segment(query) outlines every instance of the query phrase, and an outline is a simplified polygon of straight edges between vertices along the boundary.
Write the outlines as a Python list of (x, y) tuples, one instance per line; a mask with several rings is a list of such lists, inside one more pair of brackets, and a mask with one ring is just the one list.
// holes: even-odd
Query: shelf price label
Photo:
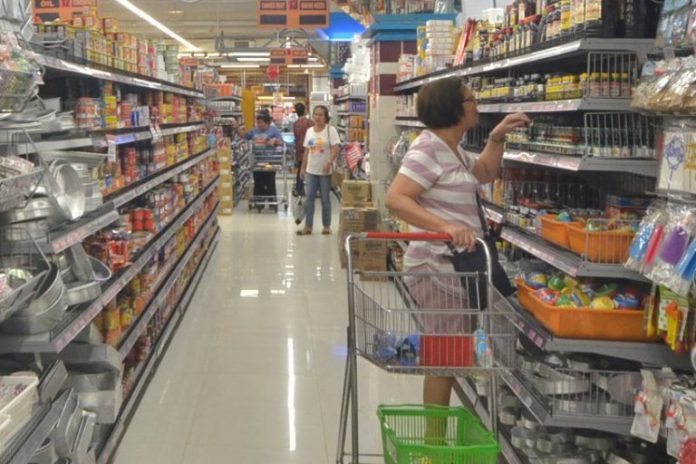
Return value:
[(108, 161), (112, 162), (116, 162), (117, 146), (117, 137), (111, 134), (107, 134), (105, 137), (107, 146), (107, 157)]

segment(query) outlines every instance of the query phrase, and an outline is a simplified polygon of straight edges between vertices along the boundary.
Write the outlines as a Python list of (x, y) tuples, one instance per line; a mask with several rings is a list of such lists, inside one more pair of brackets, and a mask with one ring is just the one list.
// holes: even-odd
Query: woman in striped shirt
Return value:
[[(445, 233), (452, 237), (452, 243), (460, 249), (473, 250), (476, 245), (475, 238), (482, 235), (482, 226), (478, 212), (476, 195), (479, 185), (493, 181), (499, 175), (506, 133), (529, 123), (529, 118), (523, 114), (509, 114), (491, 132), (487, 143), (478, 159), (462, 150), (460, 143), (465, 133), (478, 124), (477, 103), (472, 93), (459, 78), (453, 77), (429, 83), (419, 90), (417, 108), (418, 118), (426, 127), (411, 145), (387, 194), (386, 205), (400, 218), (412, 226), (413, 232), (427, 231)], [(408, 283), (410, 291), (422, 311), (433, 310), (460, 310), (472, 306), (467, 301), (466, 292), (462, 292), (458, 278), (429, 279), (413, 277)], [(441, 242), (414, 242), (410, 244), (405, 257), (405, 271), (412, 275), (423, 273), (454, 273), (447, 246)], [(463, 316), (431, 315), (421, 321), (426, 332), (433, 334), (471, 333), (473, 321), (466, 321)], [(426, 376), (423, 396), (425, 404), (449, 405), (454, 378)]]

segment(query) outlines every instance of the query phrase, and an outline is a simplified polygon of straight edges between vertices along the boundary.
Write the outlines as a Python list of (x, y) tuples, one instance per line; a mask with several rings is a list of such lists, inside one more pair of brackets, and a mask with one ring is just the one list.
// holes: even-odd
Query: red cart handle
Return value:
[(448, 234), (444, 233), (432, 233), (428, 232), (420, 233), (401, 233), (389, 232), (371, 231), (355, 235), (360, 238), (384, 240), (422, 241), (451, 241), (452, 237)]

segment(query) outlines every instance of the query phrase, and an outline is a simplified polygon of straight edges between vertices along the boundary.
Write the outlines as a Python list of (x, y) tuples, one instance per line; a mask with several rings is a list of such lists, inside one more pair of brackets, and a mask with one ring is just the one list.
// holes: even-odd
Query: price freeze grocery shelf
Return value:
[(144, 76), (132, 76), (118, 70), (114, 69), (108, 71), (72, 62), (47, 55), (37, 54), (37, 60), (41, 65), (50, 70), (54, 70), (96, 79), (110, 81), (142, 88), (155, 90), (173, 93), (201, 99), (206, 98), (203, 93), (194, 89)]
[(603, 111), (626, 112), (631, 110), (630, 99), (622, 98), (588, 98), (583, 98), (566, 100), (527, 102), (491, 103), (480, 103), (477, 108), (479, 113), (513, 113), (517, 112), (534, 113), (562, 112), (585, 111)]
[[(167, 348), (172, 336), (191, 301), (216, 248), (219, 237), (219, 228), (211, 240), (207, 251), (176, 308), (170, 317), (163, 332), (152, 351), (150, 356), (136, 371), (136, 383), (127, 399), (123, 404), (117, 420), (110, 434), (97, 459), (97, 464), (107, 464), (112, 457), (123, 436), (126, 426), (150, 379)], [(205, 236), (201, 235), (196, 239), (200, 240)]]
[(483, 200), (482, 205), (484, 212), (489, 220), (499, 224), (503, 224), (504, 220), (504, 208), (489, 201)]
[(664, 343), (657, 343), (596, 340), (558, 338), (554, 335), (521, 306), (516, 297), (505, 298), (499, 297), (494, 300), (494, 306), (496, 310), (507, 314), (509, 318), (521, 333), (525, 335), (531, 342), (539, 348), (551, 352), (576, 353), (586, 353), (606, 356), (639, 362), (652, 366), (667, 367), (690, 370), (691, 366), (688, 356), (678, 354), (669, 349)]
[(469, 64), (461, 68), (419, 77), (398, 84), (394, 87), (394, 91), (401, 92), (414, 90), (427, 83), (448, 77), (459, 76), (469, 76), (490, 73), (523, 65), (569, 57), (579, 53), (584, 53), (592, 51), (625, 51), (646, 54), (654, 49), (654, 39), (618, 39), (584, 38), (578, 40), (517, 56), (480, 64)]
[(519, 247), (545, 262), (574, 277), (595, 277), (620, 278), (642, 281), (648, 281), (638, 273), (625, 268), (620, 264), (603, 264), (590, 262), (577, 255), (553, 245), (540, 237), (528, 234), (512, 226), (507, 225), (502, 229), (501, 238)]
[(573, 156), (554, 154), (532, 152), (516, 150), (506, 150), (504, 154), (504, 160), (509, 161), (573, 171), (594, 171), (617, 172), (625, 172), (648, 176), (657, 177), (658, 163), (656, 159), (627, 158), (616, 158), (585, 156)]
[[(38, 243), (45, 253), (58, 253), (94, 234), (119, 219), (117, 208), (134, 199), (215, 154), (217, 149), (212, 148), (190, 157), (175, 165), (155, 174), (139, 183), (126, 187), (106, 198), (105, 203), (100, 209), (87, 215), (76, 223), (67, 225), (59, 229), (49, 232), (48, 241)], [(35, 249), (34, 245), (15, 242), (11, 244), (11, 251), (18, 252), (33, 252)]]
[(202, 123), (164, 124), (157, 132), (154, 126), (144, 126), (121, 129), (102, 129), (93, 131), (91, 135), (57, 140), (38, 140), (32, 144), (24, 143), (13, 146), (13, 150), (20, 154), (27, 154), (45, 151), (67, 150), (84, 147), (107, 148), (110, 144), (121, 145), (152, 139), (155, 132), (158, 137), (175, 135), (200, 130), (206, 126)]
[(344, 96), (336, 97), (336, 103), (338, 103), (348, 101), (365, 101), (367, 100), (367, 96), (348, 95)]
[[(164, 302), (171, 289), (177, 282), (195, 249), (196, 248), (190, 244), (184, 255), (178, 259), (177, 265), (168, 274), (152, 297), (147, 307), (126, 335), (118, 348), (119, 353), (122, 359), (125, 359), (135, 344), (146, 328), (151, 319)], [(220, 207), (218, 203), (197, 233), (195, 238), (191, 243), (197, 243), (201, 237), (204, 237), (207, 232), (212, 226)]]
[(102, 286), (102, 295), (91, 303), (84, 305), (69, 312), (60, 324), (49, 333), (30, 336), (21, 336), (5, 334), (0, 339), (0, 353), (56, 353), (62, 351), (96, 316), (140, 271), (169, 239), (184, 225), (186, 221), (202, 207), (204, 201), (216, 188), (220, 178), (216, 176), (199, 195), (180, 212), (176, 219), (169, 224), (151, 241), (134, 262), (119, 275)]

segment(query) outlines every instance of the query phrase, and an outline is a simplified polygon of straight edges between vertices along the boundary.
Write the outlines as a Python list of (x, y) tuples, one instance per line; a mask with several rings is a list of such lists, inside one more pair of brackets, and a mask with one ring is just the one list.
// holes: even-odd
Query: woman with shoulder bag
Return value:
[(322, 221), (323, 227), (322, 234), (327, 235), (331, 233), (331, 201), (330, 196), (333, 167), (340, 152), (340, 138), (335, 127), (329, 125), (330, 117), (327, 106), (316, 106), (313, 112), (314, 126), (307, 129), (304, 144), (306, 149), (301, 168), (301, 174), (304, 178), (306, 195), (305, 212), (305, 225), (303, 229), (297, 231), (297, 235), (308, 235), (312, 233), (316, 198), (318, 192), (322, 206)]
[[(452, 77), (436, 81), (423, 86), (419, 91), (417, 108), (418, 118), (426, 127), (411, 145), (385, 199), (386, 204), (398, 217), (411, 225), (414, 232), (431, 232), (446, 233), (452, 237), (452, 245), (463, 253), (458, 258), (467, 259), (467, 252), (476, 262), (476, 237), (485, 238), (478, 200), (478, 186), (492, 181), (498, 177), (502, 160), (505, 136), (509, 132), (530, 122), (525, 114), (509, 114), (491, 132), (486, 146), (477, 159), (461, 150), (460, 143), (465, 133), (478, 124), (477, 103), (472, 93), (460, 79)], [(444, 280), (440, 283), (415, 278), (407, 280), (409, 291), (421, 309), (462, 310), (462, 302), (468, 302), (467, 308), (478, 306), (471, 299), (471, 291), (462, 291), (461, 283), (456, 279)], [(444, 243), (413, 241), (409, 246), (404, 261), (405, 271), (412, 275), (420, 273), (454, 273), (452, 253)], [(427, 333), (469, 334), (474, 330), (473, 323), (456, 316), (433, 315), (425, 317), (422, 322)], [(423, 394), (424, 404), (449, 405), (454, 378), (426, 376)], [(505, 276), (496, 258), (494, 267)]]

